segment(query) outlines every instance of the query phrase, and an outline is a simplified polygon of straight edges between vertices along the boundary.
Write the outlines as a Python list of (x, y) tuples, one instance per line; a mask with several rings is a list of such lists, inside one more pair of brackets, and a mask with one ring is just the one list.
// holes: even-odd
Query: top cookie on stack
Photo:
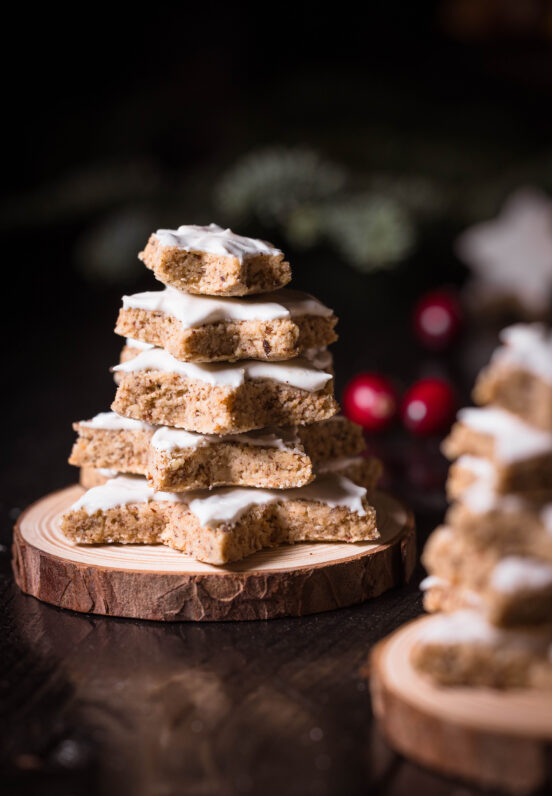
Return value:
[(146, 247), (138, 256), (162, 283), (188, 293), (215, 296), (240, 296), (266, 292), (283, 287), (291, 281), (291, 271), (289, 263), (285, 261), (283, 252), (264, 241), (234, 234), (230, 229), (224, 229), (213, 223), (207, 226), (183, 225), (176, 230), (162, 229), (151, 235)]
[(278, 543), (312, 540), (360, 541), (379, 537), (368, 495), (381, 473), (378, 461), (360, 456), (365, 446), (360, 429), (337, 415), (330, 356), (325, 347), (336, 340), (334, 313), (313, 297), (283, 288), (292, 277), (283, 253), (265, 242), (239, 236), (212, 224), (206, 227), (186, 226), (154, 233), (140, 257), (165, 285), (163, 290), (125, 296), (115, 331), (128, 339), (115, 373), (118, 387), (111, 411), (75, 425), (79, 435), (69, 461), (84, 468), (86, 484), (101, 484), (109, 476), (97, 470), (145, 476), (150, 480), (111, 479), (105, 486), (94, 486), (63, 519), (65, 533), (78, 542), (144, 542), (161, 541), (211, 563), (221, 564)]

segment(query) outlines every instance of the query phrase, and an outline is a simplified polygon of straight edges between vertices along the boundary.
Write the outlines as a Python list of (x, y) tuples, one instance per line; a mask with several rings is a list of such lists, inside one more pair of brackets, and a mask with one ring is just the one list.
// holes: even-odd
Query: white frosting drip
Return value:
[(142, 352), (136, 357), (113, 368), (115, 372), (133, 372), (145, 370), (156, 370), (176, 373), (189, 379), (203, 381), (213, 385), (237, 388), (247, 379), (267, 379), (294, 386), (301, 389), (313, 392), (321, 389), (333, 378), (330, 374), (318, 368), (306, 359), (298, 358), (281, 362), (267, 362), (252, 360), (246, 360), (231, 364), (226, 363), (214, 364), (199, 364), (180, 361), (161, 348), (155, 348), (149, 351)]
[(328, 317), (333, 314), (331, 310), (316, 299), (305, 293), (284, 289), (265, 294), (241, 299), (209, 297), (184, 293), (171, 287), (167, 287), (163, 290), (139, 293), (129, 296), (123, 296), (123, 309), (132, 308), (160, 312), (173, 317), (179, 321), (184, 329), (207, 324), (228, 321), (246, 321), (255, 320), (266, 321), (310, 315)]
[[(457, 499), (468, 508), (473, 514), (482, 514), (494, 510), (506, 513), (520, 511), (531, 511), (531, 507), (522, 497), (515, 495), (502, 495), (496, 492), (496, 469), (490, 460), (463, 454), (457, 461), (458, 466), (473, 473), (477, 480), (466, 487)], [(545, 508), (541, 514), (543, 523), (546, 527)], [(552, 531), (552, 515), (549, 520)]]
[(147, 503), (151, 501), (159, 501), (180, 502), (179, 494), (157, 492), (150, 486), (145, 478), (138, 476), (117, 476), (103, 485), (91, 488), (78, 500), (71, 507), (70, 511), (77, 511), (83, 509), (88, 515), (92, 515), (98, 511), (104, 511), (125, 505)]
[(492, 363), (501, 366), (510, 367), (532, 372), (548, 383), (552, 385), (552, 331), (548, 331), (543, 324), (516, 324), (505, 329), (501, 332), (500, 336), (505, 345), (497, 350), (492, 357)]
[(118, 471), (112, 469), (106, 468), (98, 468), (98, 473), (102, 476), (110, 479), (115, 477), (118, 475)]
[(479, 480), (465, 488), (458, 500), (469, 509), (472, 514), (483, 514), (495, 510), (507, 513), (522, 511), (526, 508), (526, 502), (521, 498), (514, 495), (500, 495), (496, 493), (492, 485), (484, 480)]
[(362, 464), (364, 457), (360, 456), (343, 457), (322, 462), (317, 466), (316, 470), (318, 474), (337, 473), (354, 465)]
[(80, 425), (85, 427), (109, 430), (146, 430), (144, 431), (154, 430), (156, 427), (146, 422), (125, 417), (111, 411), (97, 414), (90, 420), (84, 421), (80, 421)]
[(494, 485), (496, 481), (496, 470), (493, 464), (490, 460), (481, 457), (477, 457), (469, 454), (464, 454), (458, 458), (456, 463), (457, 467), (468, 470), (478, 479), (484, 480), (491, 485)]
[(327, 475), (306, 486), (287, 490), (268, 490), (252, 488), (228, 488), (178, 493), (155, 492), (144, 477), (119, 476), (101, 486), (90, 489), (70, 508), (73, 512), (83, 508), (89, 515), (124, 505), (146, 503), (153, 500), (186, 503), (203, 527), (214, 527), (220, 524), (233, 524), (249, 508), (254, 505), (295, 500), (305, 500), (323, 503), (332, 507), (344, 507), (361, 516), (366, 514), (362, 501), (366, 493), (365, 489), (354, 484), (348, 479), (338, 475)]
[(459, 411), (457, 420), (475, 431), (492, 436), (494, 440), (494, 450), (496, 458), (506, 463), (534, 457), (552, 452), (552, 433), (537, 429), (525, 423), (511, 413), (495, 407), (486, 407), (482, 408), (465, 408)]
[(538, 590), (552, 586), (552, 565), (533, 558), (514, 556), (509, 556), (502, 559), (493, 569), (490, 582), (492, 587), (497, 591), (510, 594), (520, 590)]
[(221, 436), (195, 433), (169, 427), (160, 427), (152, 437), (151, 444), (157, 450), (170, 451), (183, 448), (196, 448), (224, 442), (235, 442), (245, 445), (275, 448), (281, 450), (297, 450), (298, 437), (290, 432), (286, 433), (281, 430), (277, 433), (264, 429), (238, 434)]
[(503, 632), (491, 625), (479, 612), (470, 610), (461, 610), (449, 614), (437, 616), (423, 626), (419, 638), (425, 642), (460, 643), (498, 644), (503, 636)]
[(420, 583), (419, 587), (421, 591), (426, 591), (433, 588), (439, 588), (446, 587), (450, 586), (450, 582), (445, 579), (435, 575), (426, 576)]
[(139, 340), (137, 340), (131, 337), (127, 337), (125, 342), (128, 347), (135, 348), (141, 350), (149, 350), (155, 347), (154, 344), (147, 343)]
[(254, 505), (281, 502), (292, 500), (305, 500), (323, 503), (333, 508), (344, 507), (361, 516), (366, 514), (362, 501), (366, 494), (366, 490), (354, 484), (348, 479), (338, 475), (331, 475), (318, 479), (312, 483), (299, 488), (283, 490), (269, 490), (253, 488), (228, 488), (220, 489), (208, 496), (195, 499), (189, 503), (189, 508), (197, 517), (201, 525), (210, 527), (225, 524), (234, 524), (248, 508)]
[(244, 257), (257, 254), (278, 255), (281, 251), (262, 240), (245, 237), (235, 234), (229, 229), (224, 229), (216, 224), (212, 223), (206, 226), (192, 225), (181, 225), (177, 230), (159, 229), (154, 233), (162, 246), (175, 247), (186, 251), (205, 252), (227, 257), (232, 256), (243, 262)]

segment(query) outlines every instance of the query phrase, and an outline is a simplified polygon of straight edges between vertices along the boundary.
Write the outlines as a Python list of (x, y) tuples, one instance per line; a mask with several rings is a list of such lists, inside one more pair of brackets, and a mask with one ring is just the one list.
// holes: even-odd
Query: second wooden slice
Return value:
[(410, 652), (424, 624), (432, 621), (432, 616), (425, 616), (402, 627), (375, 647), (371, 661), (371, 686), (374, 712), (386, 738), (396, 750), (414, 761), (443, 773), (488, 787), (496, 787), (514, 794), (527, 794), (548, 781), (552, 732), (552, 693), (530, 689), (503, 690), (484, 688), (439, 686), (410, 666)]
[(84, 491), (76, 485), (43, 497), (22, 514), (15, 528), (13, 566), (16, 582), (23, 592), (57, 606), (81, 612), (164, 621), (193, 620), (200, 621), (264, 619), (287, 616), (299, 616), (356, 604), (410, 579), (416, 557), (414, 517), (399, 501), (384, 492), (377, 495), (376, 502), (379, 530), (382, 538), (376, 543), (317, 543), (290, 545), (260, 552), (236, 564), (217, 567), (199, 562), (188, 556), (162, 545), (74, 545), (60, 531), (60, 517)]

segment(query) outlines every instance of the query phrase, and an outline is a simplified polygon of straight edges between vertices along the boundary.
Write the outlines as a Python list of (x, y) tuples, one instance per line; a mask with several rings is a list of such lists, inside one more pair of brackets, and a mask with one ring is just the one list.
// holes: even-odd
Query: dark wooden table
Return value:
[[(366, 664), (373, 643), (422, 611), (417, 585), (422, 568), (410, 586), (392, 591), (364, 605), (316, 616), (265, 622), (205, 624), (159, 624), (72, 614), (19, 594), (11, 577), (9, 544), (12, 524), (21, 510), (43, 494), (76, 480), (66, 461), (72, 440), (71, 421), (107, 408), (114, 390), (106, 366), (115, 362), (120, 343), (110, 334), (121, 291), (67, 298), (52, 305), (52, 290), (44, 296), (44, 314), (37, 313), (43, 298), (35, 290), (33, 325), (21, 316), (5, 370), (10, 374), (4, 429), (5, 452), (2, 484), (3, 546), (0, 555), (0, 686), (2, 711), (0, 787), (1, 793), (70, 796), (89, 794), (175, 795), (246, 794), (316, 796), (353, 796), (357, 794), (468, 794), (477, 792), (424, 771), (395, 755), (380, 738), (372, 720)], [(378, 451), (400, 467), (393, 488), (415, 504), (421, 540), (443, 516), (442, 461), (435, 472), (437, 443), (413, 443), (399, 432), (377, 444)], [(408, 336), (388, 318), (385, 335), (376, 335), (366, 354), (366, 325), (361, 336), (355, 320), (342, 324), (336, 359), (341, 379), (363, 366), (375, 366), (408, 379), (419, 371)], [(348, 316), (341, 296), (333, 302), (342, 318)]]

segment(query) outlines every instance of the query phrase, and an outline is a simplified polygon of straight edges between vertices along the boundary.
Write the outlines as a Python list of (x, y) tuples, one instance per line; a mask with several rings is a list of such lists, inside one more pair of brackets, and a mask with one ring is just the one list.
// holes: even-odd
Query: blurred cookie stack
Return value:
[(452, 502), (443, 525), (432, 534), (423, 552), (423, 562), (429, 574), (423, 583), (426, 610), (441, 613), (425, 623), (411, 654), (414, 665), (441, 684), (504, 687), (552, 687), (552, 402), (552, 333), (540, 324), (518, 325), (507, 328), (501, 334), (502, 343), (478, 378), (473, 395), (480, 407), (462, 409), (443, 449), (446, 456), (454, 461), (449, 471), (448, 494)]

